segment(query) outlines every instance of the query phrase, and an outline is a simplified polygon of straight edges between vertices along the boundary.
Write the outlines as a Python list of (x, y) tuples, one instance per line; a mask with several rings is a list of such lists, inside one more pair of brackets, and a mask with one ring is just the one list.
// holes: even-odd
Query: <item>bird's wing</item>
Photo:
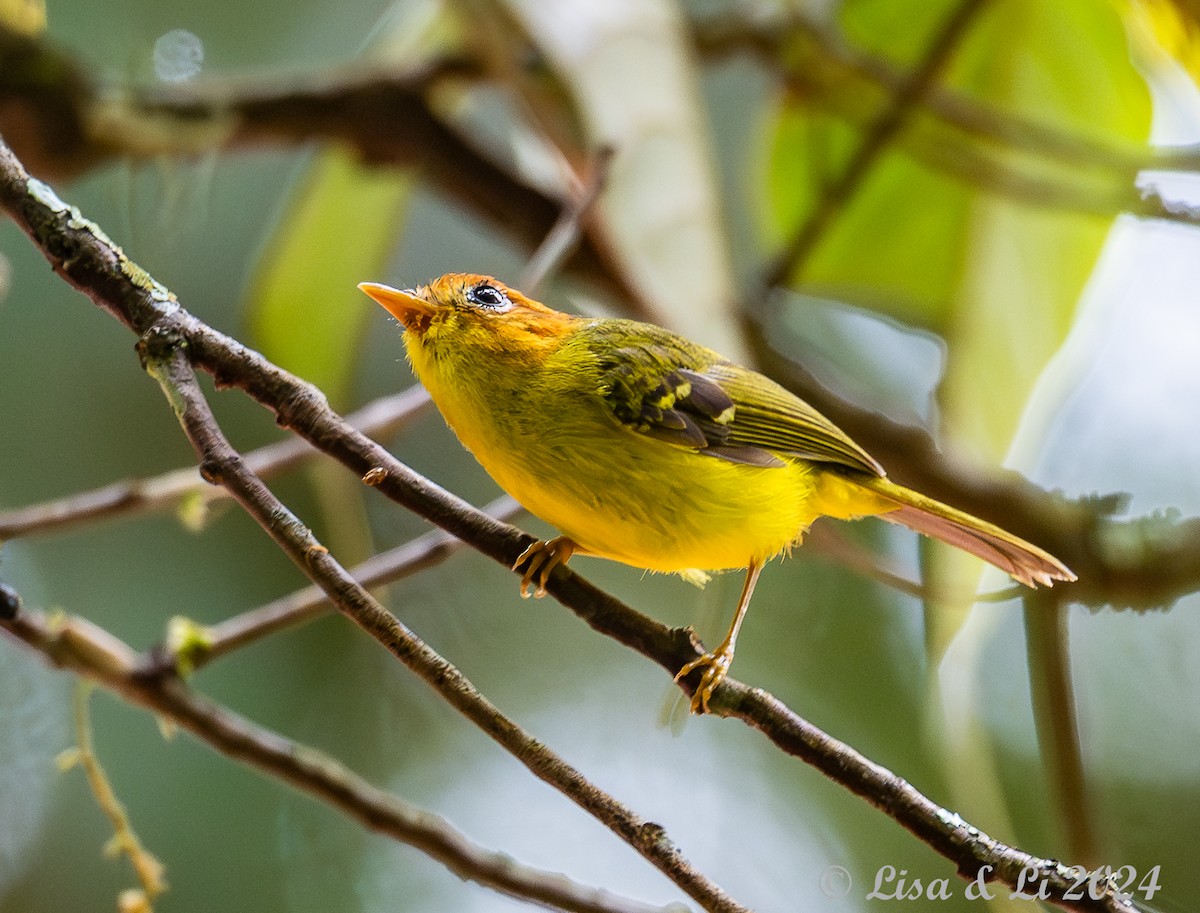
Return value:
[(631, 333), (602, 347), (600, 394), (613, 417), (626, 429), (677, 446), (694, 449), (729, 461), (767, 467), (784, 466), (786, 456), (837, 464), (878, 476), (885, 474), (877, 462), (830, 421), (789, 391), (759, 374), (721, 359), (713, 352), (660, 329), (656, 335)]
[(884, 476), (885, 472), (878, 462), (844, 432), (810, 405), (770, 379), (743, 367), (727, 362), (718, 362), (699, 375), (723, 390), (735, 404), (735, 415), (729, 425), (728, 443), (737, 446), (752, 446), (788, 454), (819, 462), (834, 463), (877, 476)]

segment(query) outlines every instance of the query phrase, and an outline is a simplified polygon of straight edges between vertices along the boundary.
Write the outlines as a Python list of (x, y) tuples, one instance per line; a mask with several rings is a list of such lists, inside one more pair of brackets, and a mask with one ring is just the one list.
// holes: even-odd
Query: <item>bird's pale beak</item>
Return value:
[(402, 290), (378, 283), (362, 282), (357, 287), (388, 311), (405, 327), (414, 327), (427, 322), (434, 312), (435, 307), (414, 289)]

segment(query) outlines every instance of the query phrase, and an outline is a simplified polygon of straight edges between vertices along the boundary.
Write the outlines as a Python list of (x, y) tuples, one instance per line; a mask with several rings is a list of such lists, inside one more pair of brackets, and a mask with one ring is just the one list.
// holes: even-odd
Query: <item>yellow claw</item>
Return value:
[(747, 573), (732, 623), (725, 638), (716, 650), (708, 652), (684, 665), (674, 677), (676, 684), (695, 669), (703, 669), (700, 683), (692, 696), (691, 712), (697, 714), (709, 712), (708, 702), (715, 690), (725, 678), (733, 659), (737, 636), (763, 565), (761, 560), (751, 560), (748, 564)]
[(734, 653), (732, 645), (723, 644), (716, 652), (708, 652), (684, 665), (674, 677), (674, 681), (678, 682), (696, 669), (703, 669), (700, 682), (692, 696), (690, 708), (693, 714), (709, 713), (708, 702), (716, 688), (725, 678), (732, 662)]
[(546, 584), (550, 575), (557, 566), (565, 565), (578, 548), (572, 540), (563, 535), (547, 541), (539, 540), (530, 545), (518, 558), (512, 567), (513, 572), (525, 567), (520, 586), (520, 594), (522, 598), (528, 598), (532, 595), (541, 599), (546, 593)]

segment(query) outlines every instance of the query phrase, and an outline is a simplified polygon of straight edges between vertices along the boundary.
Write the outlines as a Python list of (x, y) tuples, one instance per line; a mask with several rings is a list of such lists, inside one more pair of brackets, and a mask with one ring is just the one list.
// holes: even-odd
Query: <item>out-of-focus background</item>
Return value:
[[(412, 284), (451, 270), (491, 273), (517, 285), (542, 234), (613, 150), (579, 247), (537, 290), (560, 309), (648, 318), (857, 407), (847, 429), (866, 440), (871, 409), (931, 432), (968, 485), (1013, 468), (1043, 489), (1044, 508), (991, 520), (1053, 528), (1064, 497), (1093, 499), (1094, 537), (1073, 543), (1086, 564), (1135, 573), (1199, 506), (1200, 227), (1181, 204), (1198, 199), (1197, 9), (1183, 0), (684, 2), (665, 0), (398, 0), (394, 3), (11, 0), (0, 5), (0, 128), (19, 155), (200, 317), (320, 385), (343, 412), (411, 384), (396, 325), (353, 288), (362, 279)], [(1191, 910), (1200, 891), (1200, 619), (1188, 585), (1151, 598), (1094, 584), (1087, 604), (971, 600), (1008, 582), (870, 520), (767, 568), (739, 645), (735, 676), (763, 688), (998, 839), (1047, 857), (1136, 870), (1135, 897), (1158, 910)], [(676, 839), (686, 855), (738, 899), (759, 911), (878, 909), (871, 883), (885, 865), (925, 880), (953, 876), (952, 867), (885, 816), (735, 722), (686, 716), (662, 670), (592, 631), (552, 600), (521, 602), (511, 573), (467, 551), (387, 589), (386, 604), (532, 733)], [(330, 617), (252, 645), (199, 671), (192, 684), (254, 720), (336, 755), (349, 767), (518, 860), (656, 904), (685, 899), (631, 850), (508, 757), (342, 618)], [(166, 738), (150, 715), (100, 693), (91, 702), (96, 750), (144, 843), (167, 865), (158, 911), (495, 911), (518, 906), (183, 736)], [(193, 462), (157, 386), (139, 368), (130, 333), (54, 276), (22, 235), (0, 224), (0, 512)], [(142, 650), (155, 645), (173, 615), (212, 624), (301, 587), (305, 581), (250, 520), (226, 505), (199, 517), (190, 507), (5, 542), (0, 573), (33, 607), (85, 616)], [(23, 913), (112, 908), (133, 874), (102, 851), (112, 832), (78, 770), (57, 771), (55, 757), (73, 744), (70, 680), (0, 637), (0, 910)], [(314, 463), (272, 484), (348, 565), (426, 531), (427, 525), (330, 466)], [(583, 559), (574, 568), (644, 612), (717, 641), (741, 583), (735, 573), (706, 587)], [(499, 493), (430, 410), (386, 442), (404, 462), (478, 505)], [(237, 446), (248, 449), (281, 437), (268, 415), (237, 393), (215, 393), (215, 408)], [(900, 480), (921, 473), (910, 452), (873, 449)], [(871, 563), (924, 585), (924, 598), (891, 587)], [(956, 880), (942, 909), (978, 909)], [(375, 85), (395, 86), (409, 102), (383, 104)], [(826, 873), (845, 869), (847, 894)]]

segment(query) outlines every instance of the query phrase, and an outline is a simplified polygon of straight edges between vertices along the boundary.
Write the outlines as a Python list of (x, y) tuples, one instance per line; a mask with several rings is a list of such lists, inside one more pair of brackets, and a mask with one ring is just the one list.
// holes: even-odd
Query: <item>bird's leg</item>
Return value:
[(547, 541), (538, 540), (528, 547), (518, 558), (512, 567), (513, 572), (525, 567), (520, 586), (521, 598), (528, 598), (532, 595), (541, 599), (546, 593), (546, 584), (551, 573), (558, 565), (565, 565), (572, 555), (583, 552), (573, 540), (565, 536), (560, 536)]
[(750, 561), (742, 591), (732, 623), (723, 641), (715, 651), (708, 652), (683, 666), (673, 679), (677, 682), (696, 669), (703, 669), (701, 680), (692, 697), (690, 710), (694, 713), (708, 712), (708, 702), (713, 692), (726, 676), (733, 659), (737, 635), (745, 615), (763, 563), (759, 561)]

